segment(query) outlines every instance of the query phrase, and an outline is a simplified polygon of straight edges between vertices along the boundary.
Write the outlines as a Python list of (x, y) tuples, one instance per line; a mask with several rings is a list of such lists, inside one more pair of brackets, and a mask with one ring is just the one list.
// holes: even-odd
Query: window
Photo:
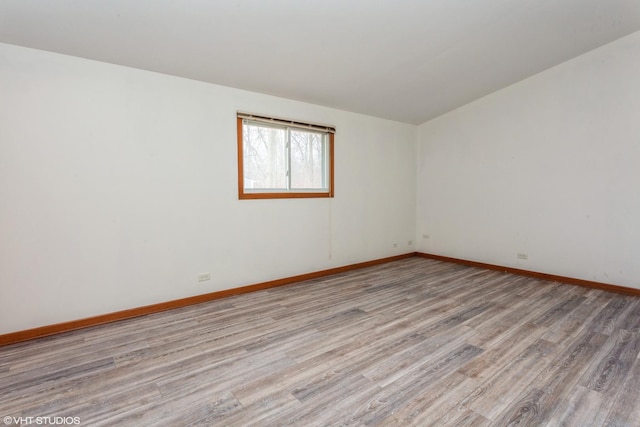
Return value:
[(238, 113), (237, 120), (238, 142), (238, 183), (240, 199), (333, 197), (333, 137), (335, 130), (331, 127), (297, 122), (242, 113)]

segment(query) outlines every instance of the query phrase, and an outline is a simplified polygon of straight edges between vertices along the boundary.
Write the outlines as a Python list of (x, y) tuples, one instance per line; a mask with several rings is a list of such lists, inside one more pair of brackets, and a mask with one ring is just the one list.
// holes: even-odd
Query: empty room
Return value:
[(2, 0), (0, 4), (0, 425), (162, 426), (333, 426), (344, 425), (457, 426), (640, 426), (640, 0), (507, 0), (341, 1)]

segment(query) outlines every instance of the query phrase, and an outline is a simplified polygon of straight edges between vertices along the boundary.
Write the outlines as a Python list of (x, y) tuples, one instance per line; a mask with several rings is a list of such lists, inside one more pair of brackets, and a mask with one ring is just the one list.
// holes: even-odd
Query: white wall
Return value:
[[(640, 33), (635, 33), (417, 127), (264, 95), (159, 74), (8, 45), (0, 44), (0, 327), (1, 334), (413, 251), (406, 241), (416, 239), (418, 251), (640, 288)], [(336, 125), (336, 197), (332, 199), (284, 200), (237, 200), (235, 113), (240, 110)], [(196, 283), (197, 273), (212, 272), (211, 282)], [(516, 259), (518, 251), (530, 257), (525, 261)]]
[[(595, 281), (640, 288), (640, 33), (635, 33), (456, 110), (420, 126), (418, 148), (417, 232), (419, 251)], [(515, 258), (518, 252), (528, 254), (526, 262)], [(430, 240), (423, 239), (422, 234), (430, 234)]]
[[(415, 237), (416, 146), (417, 127), (229, 88), (144, 71), (8, 45), (0, 44), (0, 304), (0, 334), (7, 333), (175, 299), (415, 251), (407, 242)], [(336, 197), (332, 199), (282, 200), (238, 200), (235, 113), (239, 110), (336, 125)], [(196, 275), (211, 271), (211, 282), (196, 283)]]

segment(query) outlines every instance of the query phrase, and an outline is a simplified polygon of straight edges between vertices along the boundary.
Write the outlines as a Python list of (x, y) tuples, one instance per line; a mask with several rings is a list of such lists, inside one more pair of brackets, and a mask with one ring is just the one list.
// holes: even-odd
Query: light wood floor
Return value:
[(419, 258), (413, 258), (284, 287), (253, 293), (34, 341), (0, 347), (0, 416), (52, 416), (79, 417), (83, 426), (217, 425), (234, 426), (416, 425), (421, 426), (510, 425), (640, 426), (640, 298), (604, 292)]

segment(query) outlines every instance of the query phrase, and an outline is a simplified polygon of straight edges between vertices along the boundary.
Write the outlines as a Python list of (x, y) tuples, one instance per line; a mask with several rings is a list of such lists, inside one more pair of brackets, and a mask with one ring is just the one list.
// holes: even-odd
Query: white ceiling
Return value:
[(35, 48), (260, 92), (409, 123), (419, 124), (515, 82), (640, 29), (640, 0), (225, 0), (1, 0), (0, 5), (0, 42)]

